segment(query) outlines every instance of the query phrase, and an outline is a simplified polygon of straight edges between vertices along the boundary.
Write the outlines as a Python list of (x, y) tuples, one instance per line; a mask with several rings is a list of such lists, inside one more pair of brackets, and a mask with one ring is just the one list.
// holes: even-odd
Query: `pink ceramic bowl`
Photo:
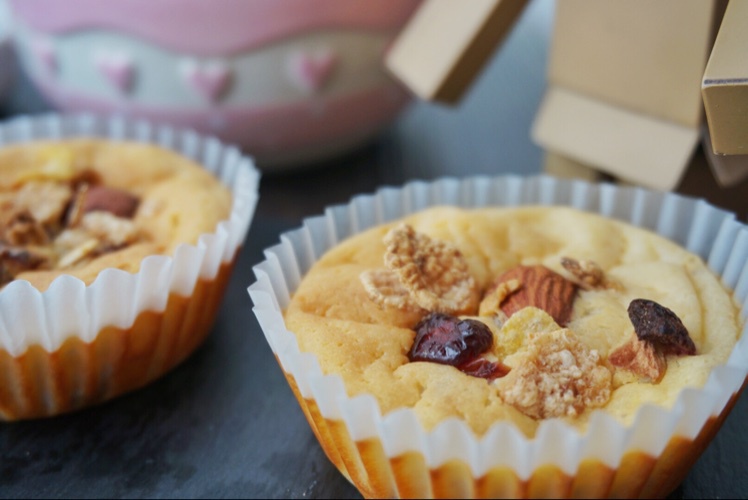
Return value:
[(0, 0), (0, 104), (8, 96), (14, 81), (15, 65), (14, 54), (12, 44), (10, 12), (7, 7), (6, 0)]
[(408, 100), (408, 94), (388, 76), (381, 61), (385, 49), (421, 0), (208, 0), (134, 0), (111, 2), (96, 0), (9, 0), (16, 17), (16, 40), (23, 67), (45, 96), (61, 110), (127, 114), (197, 130), (240, 145), (265, 168), (293, 165), (329, 157), (366, 141), (390, 122)]

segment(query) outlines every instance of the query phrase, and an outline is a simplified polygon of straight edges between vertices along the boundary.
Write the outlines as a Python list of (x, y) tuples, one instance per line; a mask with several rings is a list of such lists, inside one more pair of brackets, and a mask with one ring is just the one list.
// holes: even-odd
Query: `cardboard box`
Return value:
[[(729, 155), (748, 155), (748, 3), (744, 0), (732, 0), (728, 4), (703, 76), (701, 91), (703, 97), (713, 150), (716, 154)], [(748, 157), (742, 160), (741, 164), (748, 164)]]
[(669, 121), (657, 119), (560, 87), (551, 86), (546, 92), (531, 132), (533, 139), (546, 150), (569, 157), (576, 162), (592, 166), (610, 175), (637, 184), (662, 189), (671, 189), (676, 186), (699, 140), (701, 129), (697, 126), (689, 127)]
[(510, 30), (528, 0), (425, 0), (388, 51), (385, 62), (390, 72), (422, 99), (450, 103), (458, 101)]
[(559, 178), (580, 179), (592, 182), (597, 182), (605, 180), (605, 175), (597, 169), (589, 165), (582, 164), (571, 159), (565, 156), (546, 151), (544, 157), (544, 171), (549, 174)]
[[(701, 147), (697, 148), (675, 190), (680, 194), (702, 198), (720, 207), (734, 212), (741, 221), (748, 222), (748, 201), (746, 197), (746, 186), (741, 184), (735, 184), (728, 186), (719, 183), (713, 172), (708, 145), (708, 140), (704, 140)], [(615, 182), (619, 185), (636, 185), (617, 179), (613, 179), (588, 165), (577, 162), (565, 156), (556, 154), (551, 151), (546, 151), (544, 159), (544, 170), (548, 173), (557, 177), (581, 179), (590, 181), (609, 182)], [(721, 158), (735, 158), (735, 156), (721, 156)]]
[[(666, 190), (683, 189), (698, 197), (700, 185), (709, 199), (715, 199), (715, 186), (735, 186), (748, 177), (748, 156), (717, 156), (703, 141), (709, 137), (704, 118), (702, 95), (714, 95), (714, 106), (706, 111), (726, 125), (713, 131), (729, 142), (748, 141), (748, 110), (738, 107), (748, 102), (748, 57), (743, 56), (748, 43), (748, 29), (739, 30), (748, 23), (748, 0), (733, 0), (723, 29), (726, 34), (715, 46), (715, 40), (728, 0), (561, 0), (555, 2), (556, 16), (548, 70), (548, 86), (531, 131), (534, 141), (546, 150), (545, 170), (558, 176), (611, 180)], [(385, 61), (390, 71), (422, 99), (452, 103), (459, 99), (520, 14), (527, 0), (473, 0), (464, 3), (453, 0), (427, 0), (398, 38)], [(714, 45), (717, 54), (705, 73), (705, 66)], [(708, 188), (702, 177), (711, 168), (713, 175)], [(701, 88), (704, 77), (714, 75), (707, 88)], [(717, 84), (727, 78), (730, 86)], [(700, 161), (693, 161), (696, 150)], [(697, 176), (688, 170), (696, 168)]]
[(594, 166), (615, 177), (648, 187), (670, 190), (678, 184), (700, 139), (703, 114), (700, 87), (701, 78), (712, 44), (717, 19), (721, 14), (718, 0), (597, 0), (564, 0), (556, 3), (556, 16), (548, 70), (548, 89), (531, 132), (534, 140), (543, 147), (581, 163)]
[[(736, 185), (748, 179), (748, 155), (743, 154), (739, 155), (733, 155), (719, 154), (715, 153), (712, 147), (713, 142), (711, 136), (709, 128), (704, 125), (703, 146), (707, 160), (710, 167), (716, 180), (720, 186), (727, 187)], [(746, 197), (746, 203), (748, 203), (748, 197)]]

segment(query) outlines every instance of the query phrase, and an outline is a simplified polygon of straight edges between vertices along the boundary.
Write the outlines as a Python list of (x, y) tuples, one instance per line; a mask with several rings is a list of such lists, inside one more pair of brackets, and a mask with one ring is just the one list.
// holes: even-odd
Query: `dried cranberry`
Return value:
[(650, 342), (661, 349), (665, 354), (686, 355), (692, 355), (696, 354), (696, 348), (680, 318), (671, 310), (653, 301), (645, 299), (634, 299), (628, 307), (628, 314), (638, 338), (643, 341)]
[(497, 363), (481, 358), (477, 358), (459, 366), (458, 369), (468, 375), (491, 380), (502, 377), (508, 374), (510, 370), (509, 367), (501, 363)]
[(431, 313), (419, 322), (415, 328), (416, 334), (414, 342), (408, 354), (410, 361), (427, 361), (456, 366), (461, 365), (476, 358), (479, 354), (487, 350), (493, 342), (493, 334), (485, 324), (475, 320), (461, 320), (456, 317), (441, 313)]

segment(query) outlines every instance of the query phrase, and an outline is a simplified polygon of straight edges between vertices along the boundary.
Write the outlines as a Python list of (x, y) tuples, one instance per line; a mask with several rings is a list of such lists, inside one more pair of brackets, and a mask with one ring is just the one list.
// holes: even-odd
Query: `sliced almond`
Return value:
[(61, 257), (57, 264), (57, 268), (65, 268), (73, 265), (84, 259), (96, 249), (99, 244), (98, 240), (94, 238), (85, 241), (71, 250)]

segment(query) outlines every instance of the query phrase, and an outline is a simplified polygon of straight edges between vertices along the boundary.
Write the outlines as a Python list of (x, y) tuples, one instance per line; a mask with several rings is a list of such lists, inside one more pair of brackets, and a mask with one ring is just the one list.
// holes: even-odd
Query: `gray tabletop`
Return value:
[[(415, 101), (396, 122), (369, 145), (329, 161), (281, 173), (266, 172), (261, 183), (259, 205), (211, 336), (188, 360), (160, 380), (140, 390), (94, 408), (46, 420), (0, 425), (0, 497), (15, 498), (113, 497), (356, 498), (361, 496), (324, 457), (254, 318), (246, 288), (253, 281), (252, 266), (263, 259), (263, 249), (277, 243), (280, 233), (299, 226), (304, 217), (321, 213), (326, 205), (347, 202), (352, 195), (411, 180), (474, 174), (539, 173), (544, 153), (529, 139), (529, 130), (545, 87), (544, 77), (552, 22), (552, 0), (535, 0), (464, 100), (455, 109)], [(748, 396), (744, 395), (684, 482), (672, 493), (671, 498), (748, 497), (748, 437), (744, 423), (748, 415)], [(51, 109), (22, 76), (9, 99), (0, 104), (0, 118)], [(712, 202), (729, 208), (741, 191), (717, 192)], [(745, 195), (740, 197), (738, 208), (746, 209)], [(678, 189), (689, 194), (688, 185)]]

